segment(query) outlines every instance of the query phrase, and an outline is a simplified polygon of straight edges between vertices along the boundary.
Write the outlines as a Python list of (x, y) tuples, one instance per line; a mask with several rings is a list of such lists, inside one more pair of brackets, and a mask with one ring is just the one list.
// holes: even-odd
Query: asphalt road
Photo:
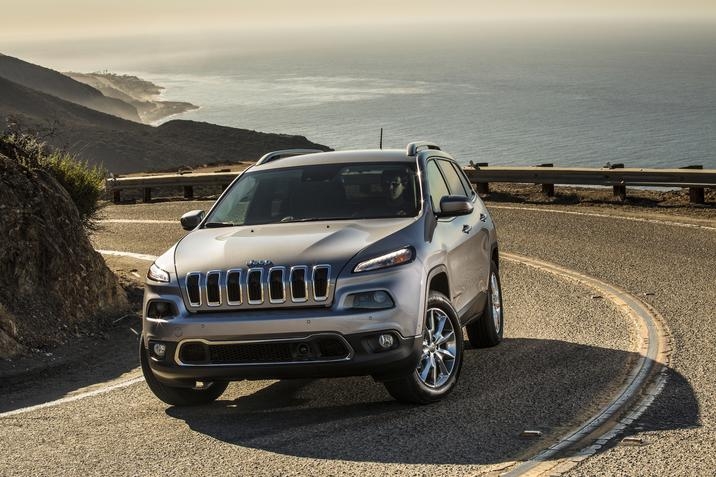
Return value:
[[(197, 410), (167, 407), (153, 397), (143, 382), (78, 401), (0, 419), (0, 475), (144, 475), (151, 474), (182, 475), (186, 473), (280, 475), (428, 475), (459, 475), (498, 472), (525, 458), (585, 419), (609, 398), (625, 378), (637, 356), (632, 324), (606, 300), (592, 298), (591, 290), (519, 264), (504, 262), (502, 273), (508, 323), (505, 342), (490, 350), (468, 350), (460, 384), (448, 400), (431, 406), (413, 407), (397, 404), (370, 378), (303, 381), (268, 381), (233, 383), (218, 403)], [(550, 261), (622, 287), (635, 294), (650, 293), (644, 298), (663, 315), (673, 336), (675, 349), (667, 387), (644, 416), (627, 431), (646, 438), (644, 446), (615, 445), (591, 458), (571, 472), (576, 475), (616, 474), (633, 475), (712, 475), (716, 469), (716, 437), (714, 431), (714, 328), (716, 257), (716, 230), (612, 218), (504, 208), (492, 207), (503, 250)], [(98, 248), (158, 254), (183, 234), (176, 222), (135, 223), (108, 222), (94, 240)], [(190, 208), (207, 208), (207, 203), (167, 203), (107, 208), (107, 219), (171, 221)], [(559, 206), (564, 211), (611, 214), (611, 210)], [(542, 430), (543, 439), (525, 440), (518, 436), (525, 429)], [(711, 217), (682, 219), (707, 226), (716, 226)]]

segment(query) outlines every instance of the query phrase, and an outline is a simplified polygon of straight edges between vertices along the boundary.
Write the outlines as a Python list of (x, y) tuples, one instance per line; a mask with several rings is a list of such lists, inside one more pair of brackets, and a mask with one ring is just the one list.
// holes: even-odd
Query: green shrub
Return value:
[(104, 185), (105, 171), (97, 166), (90, 166), (87, 162), (79, 160), (69, 153), (58, 150), (50, 151), (42, 141), (35, 135), (8, 129), (0, 138), (0, 152), (10, 158), (31, 169), (42, 170), (53, 176), (68, 193), (77, 208), (84, 227), (89, 231), (96, 229), (96, 221), (99, 211), (103, 205), (101, 199), (104, 193)]
[(77, 207), (79, 214), (84, 226), (89, 230), (94, 230), (97, 216), (101, 206), (100, 200), (104, 193), (104, 184), (105, 172), (96, 166), (90, 166), (87, 162), (78, 160), (69, 154), (61, 152), (56, 152), (44, 158), (41, 162), (44, 170), (51, 174), (66, 190)]

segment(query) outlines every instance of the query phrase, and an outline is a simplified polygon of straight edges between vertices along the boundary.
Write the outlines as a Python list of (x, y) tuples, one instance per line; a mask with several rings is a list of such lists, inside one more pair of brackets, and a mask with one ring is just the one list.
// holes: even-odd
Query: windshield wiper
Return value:
[(345, 220), (351, 219), (353, 217), (311, 217), (295, 218), (291, 216), (282, 218), (280, 222), (283, 223), (304, 222), (319, 221)]
[(231, 227), (236, 226), (236, 224), (229, 222), (209, 222), (205, 224), (204, 225), (205, 228), (212, 228)]

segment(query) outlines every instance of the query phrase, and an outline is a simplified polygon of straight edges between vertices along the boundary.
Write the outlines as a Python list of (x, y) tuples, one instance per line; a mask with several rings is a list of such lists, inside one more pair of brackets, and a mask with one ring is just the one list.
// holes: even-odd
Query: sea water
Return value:
[(188, 49), (185, 55), (168, 47), (131, 58), (104, 59), (97, 67), (138, 75), (166, 87), (166, 99), (192, 102), (201, 108), (169, 119), (188, 119), (262, 131), (301, 135), (335, 149), (378, 148), (381, 127), (384, 131), (383, 147), (402, 148), (412, 140), (432, 140), (463, 162), (486, 162), (492, 165), (532, 165), (551, 162), (556, 166), (600, 167), (608, 163), (624, 163), (626, 167), (678, 167), (697, 164), (716, 169), (716, 28), (711, 25), (636, 25), (632, 24), (526, 28), (464, 27), (452, 31), (440, 26), (417, 26), (389, 34), (369, 30), (342, 38), (340, 32), (297, 37), (292, 46), (290, 34), (282, 35), (278, 46), (227, 36), (213, 47)]

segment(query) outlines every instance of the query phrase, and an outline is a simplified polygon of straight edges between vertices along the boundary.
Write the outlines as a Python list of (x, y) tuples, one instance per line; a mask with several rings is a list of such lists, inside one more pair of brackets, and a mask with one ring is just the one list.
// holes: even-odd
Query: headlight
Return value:
[(354, 268), (353, 272), (356, 273), (386, 268), (411, 262), (414, 257), (414, 251), (411, 247), (398, 250), (360, 263)]
[(386, 291), (379, 290), (375, 291), (363, 292), (349, 295), (347, 298), (346, 303), (347, 308), (360, 309), (376, 309), (374, 310), (394, 308), (394, 302), (390, 296)]
[(153, 263), (149, 269), (146, 277), (154, 281), (167, 283), (171, 280), (168, 272), (162, 269), (154, 263)]

